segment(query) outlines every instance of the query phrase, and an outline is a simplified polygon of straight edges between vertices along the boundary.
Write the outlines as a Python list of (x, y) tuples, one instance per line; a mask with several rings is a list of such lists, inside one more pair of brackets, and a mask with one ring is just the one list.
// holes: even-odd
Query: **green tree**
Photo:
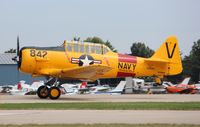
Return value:
[(8, 50), (3, 53), (16, 53), (16, 49), (11, 48), (11, 49)]
[(200, 80), (200, 40), (197, 40), (199, 41), (193, 43), (192, 49), (189, 56), (188, 55), (188, 60), (190, 60), (190, 66), (191, 70), (190, 71), (192, 78), (193, 81), (196, 82)]
[(182, 60), (183, 70), (182, 74), (179, 74), (183, 77), (182, 78), (186, 77), (191, 76), (192, 82), (198, 82), (200, 79), (200, 40), (196, 41), (198, 42), (194, 42), (191, 50), (189, 55), (188, 56), (184, 56), (184, 58)]
[(75, 37), (74, 36), (73, 41), (80, 41), (80, 37)]
[(111, 44), (107, 39), (107, 41), (103, 41), (101, 38), (97, 37), (89, 37), (83, 41), (86, 42), (91, 42), (96, 43), (103, 44), (109, 47), (112, 51), (117, 52), (117, 51)]
[(132, 44), (131, 49), (131, 55), (136, 56), (148, 58), (152, 56), (154, 52), (155, 51), (151, 49), (143, 43), (141, 42), (136, 42)]
[(183, 70), (182, 74), (184, 78), (185, 77), (191, 76), (191, 60), (190, 56), (185, 56), (182, 61)]

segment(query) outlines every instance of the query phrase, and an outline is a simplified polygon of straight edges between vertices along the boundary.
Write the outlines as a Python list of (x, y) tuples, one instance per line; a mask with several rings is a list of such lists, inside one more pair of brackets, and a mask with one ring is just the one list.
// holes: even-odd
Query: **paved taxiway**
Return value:
[[(155, 110), (0, 110), (0, 124), (73, 124), (82, 123), (86, 124), (105, 123), (115, 123), (136, 124), (158, 123), (177, 124), (200, 124), (200, 111), (177, 111)], [(61, 103), (74, 102), (200, 102), (200, 94), (188, 95), (173, 94), (147, 95), (140, 95), (134, 94), (136, 95), (72, 95), (66, 96), (68, 95), (61, 96), (61, 98), (57, 100), (43, 99), (39, 99), (36, 95), (26, 96), (18, 96), (4, 95), (0, 95), (0, 103), (56, 103), (63, 102)]]
[(77, 102), (200, 102), (200, 94), (192, 94), (194, 95), (188, 94), (154, 94), (150, 95), (144, 94), (131, 94), (127, 95), (63, 95), (57, 100), (43, 99), (39, 99), (36, 95), (18, 96), (4, 95), (0, 95), (0, 103), (58, 103)]
[(80, 124), (89, 124), (104, 123), (108, 124), (113, 123), (137, 124), (147, 124), (151, 123), (164, 124), (199, 124), (200, 126), (200, 111), (172, 111), (140, 110), (0, 110), (0, 124)]

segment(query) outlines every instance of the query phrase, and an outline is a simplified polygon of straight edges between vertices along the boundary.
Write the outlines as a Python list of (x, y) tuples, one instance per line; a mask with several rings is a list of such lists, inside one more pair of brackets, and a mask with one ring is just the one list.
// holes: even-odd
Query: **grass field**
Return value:
[(187, 125), (181, 124), (183, 125), (167, 124), (68, 124), (66, 125), (0, 125), (2, 127), (199, 127), (199, 125)]
[(86, 109), (93, 110), (200, 110), (200, 102), (91, 102), (89, 103), (10, 103), (0, 104), (0, 110), (21, 110), (36, 109), (34, 110), (41, 109), (45, 109), (50, 110), (48, 109), (63, 110), (88, 110)]

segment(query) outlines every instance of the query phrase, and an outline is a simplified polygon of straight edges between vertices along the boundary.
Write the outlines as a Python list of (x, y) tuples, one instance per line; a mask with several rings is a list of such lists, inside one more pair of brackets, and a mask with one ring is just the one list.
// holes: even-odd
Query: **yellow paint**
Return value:
[[(23, 72), (32, 74), (34, 76), (47, 76), (67, 79), (75, 78), (73, 79), (95, 80), (101, 78), (117, 78), (118, 73), (135, 74), (135, 76), (154, 76), (161, 77), (169, 75), (174, 75), (178, 74), (182, 72), (182, 66), (178, 44), (176, 37), (170, 36), (161, 46), (155, 53), (151, 58), (146, 58), (136, 57), (136, 63), (126, 62), (122, 61), (122, 62), (119, 61), (118, 54), (111, 51), (104, 45), (89, 43), (84, 44), (80, 42), (65, 42), (63, 45), (65, 51), (42, 50), (38, 50), (35, 48), (24, 48), (22, 51), (22, 61), (20, 69)], [(80, 60), (80, 56), (84, 55), (84, 54), (92, 56), (94, 59), (95, 63), (91, 65), (86, 65), (89, 63), (84, 62), (83, 66), (79, 66), (76, 62), (72, 63), (72, 61)], [(103, 52), (98, 52), (98, 48), (103, 49)], [(70, 49), (70, 45), (72, 47), (77, 47), (77, 49), (73, 48)], [(97, 50), (92, 50), (92, 47), (96, 49)], [(84, 61), (86, 58), (81, 60)]]

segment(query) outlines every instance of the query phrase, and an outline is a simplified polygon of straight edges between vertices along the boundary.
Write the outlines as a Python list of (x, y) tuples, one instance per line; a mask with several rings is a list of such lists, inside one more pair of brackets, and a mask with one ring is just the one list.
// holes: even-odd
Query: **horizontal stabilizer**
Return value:
[(148, 58), (150, 59), (145, 59), (146, 62), (154, 62), (167, 63), (168, 61), (163, 59), (157, 58)]

